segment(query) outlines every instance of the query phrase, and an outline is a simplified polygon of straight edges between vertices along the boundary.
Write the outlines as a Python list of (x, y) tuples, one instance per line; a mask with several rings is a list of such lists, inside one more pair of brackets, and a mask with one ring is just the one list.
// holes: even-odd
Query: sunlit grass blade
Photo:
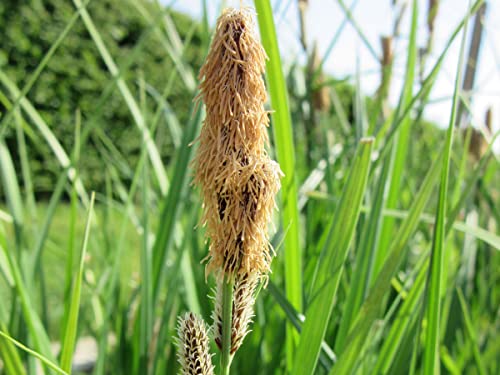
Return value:
[(168, 179), (158, 150), (156, 146), (149, 130), (146, 125), (143, 115), (138, 105), (124, 79), (119, 76), (119, 70), (107, 48), (104, 43), (87, 10), (83, 8), (81, 0), (72, 0), (76, 7), (79, 8), (79, 12), (83, 21), (110, 73), (113, 77), (117, 79), (117, 86), (125, 101), (143, 138), (147, 145), (148, 154), (157, 178), (160, 189), (163, 195), (167, 192), (169, 185)]
[(427, 261), (422, 267), (414, 282), (410, 291), (406, 297), (395, 318), (386, 337), (385, 338), (373, 370), (377, 374), (388, 373), (391, 366), (400, 349), (404, 335), (411, 324), (415, 324), (420, 310), (419, 306), (424, 290), (426, 275), (429, 263)]
[(321, 343), (324, 337), (327, 328), (345, 261), (356, 227), (367, 182), (373, 142), (373, 138), (365, 138), (360, 141), (351, 169), (349, 176), (338, 205), (334, 214), (331, 218), (327, 228), (328, 236), (319, 258), (316, 275), (309, 301), (306, 317), (294, 363), (293, 375), (308, 375), (314, 373), (321, 347)]
[(71, 372), (73, 353), (75, 346), (77, 334), (82, 284), (84, 265), (91, 224), (91, 218), (93, 214), (93, 209), (95, 197), (95, 193), (92, 193), (88, 210), (83, 240), (81, 250), (78, 270), (75, 278), (71, 297), (68, 301), (70, 302), (67, 324), (65, 330), (64, 341), (62, 345), (61, 362), (61, 369), (69, 373)]
[[(388, 180), (389, 186), (385, 206), (385, 208), (391, 209), (396, 208), (401, 198), (400, 189), (409, 149), (408, 147), (412, 120), (409, 113), (401, 119), (401, 124), (392, 141), (394, 150), (391, 153), (393, 165), (392, 174)], [(406, 71), (404, 83), (397, 108), (394, 115), (394, 120), (399, 119), (399, 112), (408, 105), (411, 99), (416, 67), (417, 53), (417, 31), (418, 9), (418, 1), (413, 1), (412, 21), (411, 22)], [(393, 233), (394, 227), (394, 220), (391, 218), (384, 218), (376, 259), (375, 257), (375, 276), (380, 269), (383, 263), (386, 252), (389, 247)]]
[[(82, 182), (78, 176), (76, 176), (76, 171), (71, 165), (70, 160), (68, 155), (57, 138), (35, 108), (26, 98), (21, 98), (20, 103), (21, 107), (31, 119), (51, 149), (62, 167), (67, 169), (68, 176), (71, 180), (75, 180), (78, 193), (82, 201), (86, 206), (88, 203), (88, 197)], [(0, 81), (8, 90), (13, 97), (19, 97), (20, 92), (14, 82), (12, 82), (4, 72), (0, 70)]]
[[(26, 83), (21, 90), (6, 114), (4, 114), (0, 122), (0, 138), (3, 136), (4, 132), (7, 128), (7, 124), (11, 119), (13, 115), (18, 109), (21, 100), (25, 98), (25, 97), (36, 82), (40, 75), (54, 55), (58, 48), (72, 29), (75, 23), (78, 19), (78, 11), (76, 11), (69, 20), (65, 27), (58, 36), (56, 40), (52, 43), (50, 49), (45, 54), (40, 62), (34, 71), (29, 77)], [(86, 7), (91, 0), (85, 0), (82, 5), (82, 9)]]
[(190, 123), (184, 130), (181, 147), (180, 148), (174, 165), (173, 180), (176, 184), (172, 184), (163, 204), (158, 228), (153, 249), (153, 303), (156, 303), (159, 291), (165, 276), (165, 262), (175, 234), (175, 227), (177, 218), (183, 207), (183, 201), (182, 197), (188, 184), (188, 166), (193, 149), (189, 144), (195, 139), (199, 129), (201, 122), (203, 111), (195, 105), (192, 108)]
[(67, 179), (66, 171), (64, 171), (60, 174), (47, 208), (47, 212), (42, 225), (37, 234), (33, 251), (32, 251), (30, 259), (30, 266), (26, 278), (28, 287), (32, 288), (32, 283), (36, 276), (35, 272), (39, 271), (40, 262), (44, 245), (49, 233), (49, 229), (55, 214), (57, 206), (60, 201), (66, 185)]
[(5, 243), (0, 243), (0, 249), (4, 254), (8, 261), (9, 269), (15, 284), (15, 288), (20, 299), (22, 310), (27, 327), (33, 341), (35, 349), (43, 355), (52, 361), (54, 361), (54, 357), (51, 351), (49, 338), (33, 306), (27, 290), (24, 284), (19, 267), (11, 252), (6, 249)]
[[(281, 196), (282, 206), (281, 210), (283, 227), (288, 228), (286, 237), (284, 241), (285, 286), (287, 299), (296, 310), (301, 312), (303, 308), (302, 293), (302, 256), (300, 246), (299, 219), (296, 174), (296, 167), (293, 134), (286, 87), (283, 72), (271, 5), (269, 0), (256, 0), (255, 5), (257, 12), (259, 27), (263, 45), (269, 59), (266, 63), (266, 76), (273, 110), (272, 127), (278, 162), (285, 176), (282, 180)], [(291, 370), (298, 335), (290, 324), (288, 325), (286, 342), (287, 368)]]
[(431, 375), (438, 371), (439, 361), (440, 330), (439, 325), (441, 309), (442, 288), (444, 254), (445, 248), (445, 222), (447, 213), (449, 174), (452, 145), (457, 112), (459, 87), (462, 81), (462, 71), (464, 56), (467, 27), (468, 15), (465, 21), (465, 25), (460, 52), (460, 58), (458, 63), (452, 105), (451, 114), (446, 137), (445, 147), (442, 164), (441, 177), (437, 210), (434, 231), (428, 282), (427, 287), (427, 293), (425, 301), (426, 310), (425, 315), (427, 320), (423, 360), (423, 373), (427, 375)]
[(405, 247), (411, 236), (419, 224), (419, 219), (424, 209), (436, 183), (438, 178), (441, 165), (439, 162), (435, 162), (432, 166), (421, 186), (420, 190), (415, 197), (407, 218), (400, 224), (400, 228), (395, 236), (391, 247), (387, 254), (383, 267), (375, 280), (365, 301), (361, 307), (346, 341), (346, 345), (342, 353), (337, 353), (339, 357), (337, 362), (329, 374), (351, 374), (352, 370), (356, 363), (356, 359), (359, 355), (365, 343), (366, 338), (372, 326), (379, 314), (384, 295), (390, 290), (390, 286), (391, 280), (396, 272), (405, 254)]
[[(14, 344), (9, 340), (4, 338), (0, 338), (0, 358), (2, 359), (6, 375), (25, 375), (26, 371), (24, 367), (20, 356)], [(0, 332), (8, 332), (4, 323), (0, 323)], [(2, 319), (0, 315), (0, 320)]]
[(469, 312), (463, 293), (460, 289), (456, 289), (457, 293), (460, 304), (461, 307), (465, 325), (465, 330), (468, 336), (472, 346), (472, 351), (473, 355), (477, 368), (479, 375), (486, 375), (487, 373), (484, 367), (483, 362), (479, 350), (479, 345), (474, 331), (474, 327), (472, 323), (472, 319)]
[(0, 336), (7, 340), (30, 355), (36, 358), (49, 368), (53, 370), (58, 374), (69, 375), (69, 373), (63, 370), (54, 363), (54, 362), (43, 355), (27, 347), (21, 343), (11, 337), (7, 334), (0, 330)]
[[(26, 207), (32, 221), (36, 221), (36, 209), (35, 196), (33, 186), (32, 176), (29, 160), (29, 154), (26, 143), (25, 135), (22, 127), (24, 122), (22, 118), (20, 109), (17, 108), (14, 115), (16, 132), (17, 144), (21, 168), (21, 173), (23, 182), (25, 201)], [(34, 229), (36, 230), (36, 225), (34, 225)]]
[[(466, 17), (464, 18), (455, 28), (447, 42), (444, 49), (437, 59), (433, 67), (423, 82), (420, 89), (412, 98), (408, 105), (401, 111), (399, 111), (399, 116), (393, 122), (393, 126), (385, 133), (379, 132), (377, 135), (377, 141), (384, 136), (385, 142), (380, 152), (379, 159), (381, 161), (389, 149), (390, 141), (394, 136), (400, 126), (403, 124), (402, 119), (404, 119), (412, 109), (417, 101), (425, 97), (433, 86), (440, 70), (451, 46), (457, 36), (464, 26)], [(467, 13), (466, 16), (467, 17), (476, 12), (484, 0), (477, 0), (472, 6)]]
[[(288, 320), (292, 323), (296, 330), (300, 333), (302, 330), (302, 325), (304, 321), (304, 316), (298, 313), (290, 304), (286, 298), (279, 289), (273, 282), (269, 282), (269, 284), (267, 288), (269, 292), (280, 306), (283, 311), (286, 315)], [(336, 356), (332, 349), (328, 345), (325, 341), (322, 341), (321, 346), (321, 351), (319, 357), (319, 363), (327, 372), (331, 368), (333, 364), (336, 360)]]
[(0, 175), (2, 179), (5, 196), (10, 213), (14, 219), (14, 223), (16, 227), (16, 231), (19, 230), (19, 226), (23, 224), (23, 205), (19, 185), (12, 158), (8, 149), (3, 140), (0, 140)]
[(376, 246), (378, 239), (381, 223), (383, 216), (382, 212), (387, 178), (391, 168), (391, 163), (388, 159), (382, 167), (373, 198), (372, 204), (368, 218), (363, 227), (363, 230), (356, 255), (356, 261), (351, 279), (347, 297), (335, 342), (335, 351), (342, 352), (348, 332), (367, 293), (372, 275)]

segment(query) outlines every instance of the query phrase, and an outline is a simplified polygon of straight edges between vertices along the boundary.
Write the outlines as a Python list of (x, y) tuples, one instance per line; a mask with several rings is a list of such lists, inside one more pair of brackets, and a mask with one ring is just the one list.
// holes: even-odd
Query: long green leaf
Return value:
[[(289, 109), (286, 84), (284, 78), (271, 5), (269, 0), (255, 0), (259, 26), (263, 45), (269, 58), (266, 64), (267, 80), (273, 109), (272, 126), (278, 161), (284, 174), (281, 193), (283, 207), (282, 212), (283, 227), (288, 229), (284, 244), (286, 298), (297, 311), (301, 312), (303, 308), (302, 293), (302, 257), (300, 248), (299, 217), (297, 199), (296, 166), (291, 118)], [(286, 347), (287, 359), (287, 369), (291, 369), (294, 357), (294, 349), (296, 345), (298, 335), (289, 323), (287, 329)]]
[(384, 295), (390, 290), (390, 283), (400, 264), (405, 254), (405, 247), (411, 236), (417, 227), (421, 215), (437, 181), (441, 165), (439, 162), (435, 162), (429, 171), (419, 191), (415, 197), (408, 216), (400, 226), (400, 228), (395, 236), (391, 247), (387, 254), (386, 260), (373, 285), (365, 301), (361, 307), (346, 342), (347, 344), (342, 353), (338, 353), (339, 357), (337, 362), (329, 374), (351, 374), (356, 363), (356, 359), (359, 355), (364, 345), (367, 336), (380, 311)]
[(74, 282), (66, 327), (64, 341), (62, 346), (61, 363), (61, 368), (68, 373), (71, 372), (73, 353), (76, 341), (78, 326), (78, 320), (80, 305), (81, 292), (83, 275), (84, 263), (89, 236), (94, 203), (95, 197), (95, 193), (92, 193), (88, 210), (82, 246), (81, 251), (78, 271)]
[(0, 336), (7, 340), (30, 355), (36, 358), (48, 367), (60, 374), (69, 375), (68, 373), (57, 366), (52, 360), (41, 354), (27, 347), (10, 336), (2, 331), (0, 331)]
[(161, 159), (159, 152), (149, 130), (146, 125), (144, 118), (137, 103), (123, 78), (119, 77), (119, 70), (103, 41), (88, 12), (82, 5), (81, 0), (73, 0), (73, 2), (78, 9), (81, 17), (99, 52), (109, 71), (112, 76), (117, 79), (117, 83), (119, 90), (122, 95), (147, 146), (147, 150), (161, 190), (162, 194), (165, 195), (169, 187), (168, 179), (164, 168)]
[[(401, 124), (394, 137), (393, 144), (394, 149), (390, 156), (393, 158), (393, 166), (392, 175), (389, 180), (389, 189), (385, 208), (390, 209), (397, 208), (397, 205), (401, 198), (401, 183), (407, 154), (412, 121), (409, 112), (405, 117), (401, 118)], [(405, 77), (404, 84), (398, 105), (394, 116), (394, 120), (399, 119), (399, 112), (409, 104), (412, 96), (412, 89), (415, 75), (415, 71), (417, 51), (417, 32), (418, 10), (418, 1), (414, 0), (413, 3), (412, 22), (411, 23), (406, 72)], [(387, 249), (389, 248), (394, 228), (394, 220), (391, 218), (385, 218), (380, 237), (381, 238), (375, 261), (375, 276), (380, 269), (383, 263)]]
[(440, 332), (439, 325), (441, 309), (441, 305), (443, 270), (445, 243), (445, 220), (447, 213), (447, 208), (450, 162), (454, 131), (457, 112), (459, 88), (462, 80), (462, 69), (464, 58), (466, 36), (468, 16), (467, 15), (462, 41), (452, 104), (452, 109), (446, 138), (445, 151), (443, 156), (439, 196), (434, 231), (429, 278), (427, 287), (426, 310), (427, 327), (425, 336), (423, 373), (427, 375), (432, 375), (439, 371), (439, 354)]
[(457, 289), (457, 293), (462, 311), (464, 319), (465, 327), (466, 332), (471, 342), (474, 359), (476, 363), (477, 369), (480, 375), (486, 375), (487, 373), (484, 367), (479, 350), (479, 346), (474, 329), (471, 317), (466, 303), (465, 298), (461, 289)]
[(373, 141), (373, 138), (365, 138), (360, 141), (349, 177), (336, 210), (328, 225), (328, 236), (318, 261), (318, 272), (313, 286), (305, 321), (294, 363), (293, 375), (308, 375), (314, 373), (321, 347), (321, 343), (325, 335), (345, 261), (356, 227), (367, 182)]
[[(12, 342), (7, 339), (2, 338), (4, 339), (0, 339), (0, 357), (3, 361), (4, 366), (6, 375), (25, 375), (26, 371), (24, 367), (21, 359), (17, 350)], [(4, 323), (0, 323), (0, 331), (7, 332), (6, 327)]]
[(391, 169), (391, 163), (388, 159), (383, 166), (380, 174), (374, 196), (374, 201), (371, 208), (368, 219), (363, 227), (363, 231), (359, 245), (359, 249), (356, 254), (356, 262), (350, 284), (346, 302), (344, 307), (340, 325), (335, 344), (335, 350), (340, 353), (344, 346), (345, 340), (369, 287), (372, 272), (374, 253), (380, 229), (380, 225), (383, 217), (382, 211), (385, 192), (387, 186), (386, 181)]
[(10, 212), (14, 220), (14, 223), (17, 227), (23, 223), (23, 207), (19, 185), (13, 162), (9, 151), (3, 140), (0, 140), (0, 175), (2, 179), (5, 195)]
[(15, 289), (19, 297), (24, 318), (29, 332), (33, 341), (35, 349), (50, 360), (54, 362), (54, 357), (51, 351), (50, 341), (46, 332), (36, 311), (33, 306), (29, 293), (24, 283), (18, 263), (11, 251), (8, 251), (2, 237), (0, 248), (8, 262), (9, 272), (11, 274), (15, 284)]
[(161, 286), (165, 276), (165, 262), (175, 234), (176, 220), (183, 207), (183, 198), (188, 180), (188, 166), (193, 148), (188, 145), (196, 138), (201, 122), (203, 111), (195, 105), (191, 114), (191, 118), (190, 122), (184, 131), (182, 142), (176, 161), (173, 176), (173, 180), (176, 184), (172, 184), (167, 196), (165, 197), (160, 218), (160, 222), (153, 249), (153, 302), (156, 303)]
[[(75, 179), (77, 191), (83, 203), (86, 205), (88, 204), (88, 197), (80, 178), (76, 175), (76, 171), (71, 165), (69, 157), (61, 144), (39, 113), (26, 98), (21, 98), (20, 103), (21, 107), (31, 119), (40, 132), (51, 149), (62, 167), (67, 169), (68, 177), (73, 181)], [(21, 93), (15, 84), (0, 69), (0, 81), (8, 90), (13, 97), (19, 97)]]

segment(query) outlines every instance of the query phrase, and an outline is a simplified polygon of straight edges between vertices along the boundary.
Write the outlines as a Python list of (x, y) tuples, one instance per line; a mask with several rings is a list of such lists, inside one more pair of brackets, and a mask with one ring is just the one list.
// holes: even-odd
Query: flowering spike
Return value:
[(179, 318), (178, 329), (178, 337), (177, 341), (178, 349), (178, 360), (181, 365), (182, 375), (214, 375), (214, 369), (209, 352), (209, 342), (206, 330), (206, 325), (201, 318), (190, 312)]
[(251, 14), (247, 9), (238, 10), (230, 9), (224, 11), (217, 23), (216, 30), (206, 61), (200, 72), (200, 97), (206, 105), (206, 115), (199, 139), (199, 146), (194, 163), (195, 175), (194, 182), (202, 188), (204, 208), (202, 223), (207, 225), (207, 236), (211, 239), (206, 272), (223, 270), (220, 275), (230, 275), (252, 273), (264, 274), (268, 272), (271, 256), (267, 230), (275, 204), (274, 197), (279, 189), (281, 172), (278, 165), (269, 158), (264, 147), (267, 141), (268, 112), (263, 108), (267, 97), (262, 76), (265, 66), (266, 55), (255, 35)]
[[(231, 355), (235, 353), (242, 344), (243, 340), (250, 330), (249, 326), (254, 315), (255, 292), (261, 278), (256, 273), (237, 275), (234, 285), (233, 292), (232, 321), (231, 328), (231, 347), (230, 351)], [(214, 321), (213, 325), (214, 339), (220, 350), (222, 343), (222, 285), (223, 281), (222, 278), (218, 278), (217, 283), (215, 301), (215, 307), (212, 316)]]

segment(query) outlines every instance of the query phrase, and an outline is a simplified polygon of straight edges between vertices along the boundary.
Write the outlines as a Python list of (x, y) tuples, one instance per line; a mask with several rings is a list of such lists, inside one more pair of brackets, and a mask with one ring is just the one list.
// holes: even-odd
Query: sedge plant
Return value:
[[(264, 71), (266, 55), (255, 34), (251, 11), (247, 9), (225, 9), (219, 19), (208, 55), (200, 71), (200, 98), (206, 106), (206, 115), (199, 139), (199, 147), (193, 163), (195, 174), (194, 182), (201, 188), (204, 209), (201, 223), (207, 227), (207, 236), (210, 242), (206, 274), (213, 274), (217, 280), (213, 325), (214, 340), (221, 352), (220, 374), (228, 374), (232, 359), (249, 330), (255, 299), (255, 292), (259, 283), (267, 278), (272, 256), (267, 230), (275, 204), (275, 196), (280, 187), (281, 171), (277, 163), (270, 159), (265, 148), (267, 141), (268, 112), (263, 108), (267, 97), (262, 75)], [(196, 357), (197, 352), (193, 347), (192, 333), (184, 327), (199, 328), (199, 335), (203, 337), (202, 324), (189, 323), (198, 319), (189, 315), (180, 320), (179, 333), (181, 353), (179, 357), (184, 374), (192, 374), (192, 368), (198, 368), (204, 374), (212, 373), (209, 365), (204, 370), (199, 366), (209, 360)], [(207, 340), (197, 340), (195, 345), (207, 345)], [(200, 353), (208, 352), (206, 346)]]

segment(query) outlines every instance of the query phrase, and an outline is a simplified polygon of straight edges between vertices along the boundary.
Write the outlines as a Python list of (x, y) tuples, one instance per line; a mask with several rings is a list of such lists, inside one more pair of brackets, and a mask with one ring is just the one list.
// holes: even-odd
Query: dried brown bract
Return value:
[(194, 163), (195, 174), (194, 183), (201, 187), (204, 206), (202, 223), (207, 225), (207, 235), (210, 239), (209, 258), (207, 273), (222, 270), (221, 276), (249, 273), (268, 273), (271, 253), (268, 241), (267, 229), (275, 203), (274, 197), (279, 189), (281, 172), (278, 165), (269, 158), (265, 149), (267, 138), (268, 114), (263, 107), (267, 97), (262, 76), (265, 66), (266, 55), (255, 35), (251, 13), (246, 9), (239, 10), (231, 9), (224, 11), (217, 23), (216, 31), (206, 61), (200, 72), (200, 97), (206, 107), (206, 116), (199, 139), (199, 146)]

